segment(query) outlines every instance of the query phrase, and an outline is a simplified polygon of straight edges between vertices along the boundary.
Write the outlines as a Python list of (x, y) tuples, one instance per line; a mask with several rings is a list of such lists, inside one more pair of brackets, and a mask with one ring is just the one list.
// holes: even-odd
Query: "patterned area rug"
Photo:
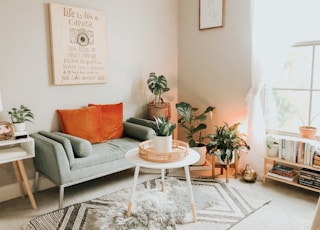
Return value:
[(165, 192), (161, 192), (160, 180), (156, 179), (139, 184), (137, 187), (130, 218), (126, 218), (126, 212), (131, 192), (131, 188), (121, 190), (90, 201), (70, 206), (38, 217), (32, 220), (23, 228), (28, 230), (57, 229), (79, 229), (83, 230), (102, 229), (114, 229), (118, 230), (133, 229), (138, 230), (151, 229), (177, 229), (181, 230), (196, 229), (228, 229), (254, 212), (264, 205), (271, 201), (252, 192), (229, 186), (223, 183), (211, 182), (193, 181), (192, 184), (197, 215), (197, 222), (193, 222), (187, 188), (186, 181), (168, 177), (165, 182)]

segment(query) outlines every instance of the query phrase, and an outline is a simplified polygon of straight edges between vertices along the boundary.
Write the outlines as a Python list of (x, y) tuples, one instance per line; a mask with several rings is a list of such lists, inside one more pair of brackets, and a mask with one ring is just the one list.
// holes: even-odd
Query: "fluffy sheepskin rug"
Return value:
[(126, 189), (116, 193), (105, 196), (103, 200), (107, 203), (107, 209), (95, 210), (88, 214), (89, 220), (89, 229), (107, 229), (124, 230), (131, 229), (142, 230), (146, 229), (150, 230), (157, 229), (176, 229), (176, 224), (181, 224), (192, 219), (190, 201), (188, 195), (187, 185), (185, 181), (180, 181), (173, 178), (168, 178), (165, 182), (165, 191), (161, 192), (160, 180), (153, 180), (138, 186), (134, 197), (132, 210), (130, 217), (126, 217), (129, 199), (131, 196), (131, 189)]

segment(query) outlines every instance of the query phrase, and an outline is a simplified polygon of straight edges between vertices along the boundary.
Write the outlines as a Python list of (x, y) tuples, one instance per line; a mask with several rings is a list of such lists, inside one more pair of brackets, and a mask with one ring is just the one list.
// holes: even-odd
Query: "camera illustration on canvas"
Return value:
[(70, 42), (72, 43), (76, 43), (80, 45), (81, 46), (86, 46), (90, 44), (90, 45), (94, 44), (94, 35), (93, 31), (88, 30), (84, 29), (70, 29)]

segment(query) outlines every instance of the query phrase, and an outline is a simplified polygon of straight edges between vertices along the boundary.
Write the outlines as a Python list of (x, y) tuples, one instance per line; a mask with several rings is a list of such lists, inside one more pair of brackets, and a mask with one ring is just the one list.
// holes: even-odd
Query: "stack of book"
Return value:
[(317, 151), (316, 151), (314, 156), (313, 157), (313, 165), (312, 166), (316, 168), (320, 168), (320, 153)]
[(273, 165), (272, 169), (269, 170), (268, 175), (269, 176), (275, 177), (281, 179), (289, 181), (294, 181), (298, 174), (297, 173), (295, 169), (284, 165), (278, 164), (274, 164), (276, 165)]
[(300, 184), (311, 187), (315, 188), (320, 189), (320, 172), (313, 170), (305, 168), (302, 168), (299, 173), (298, 182)]

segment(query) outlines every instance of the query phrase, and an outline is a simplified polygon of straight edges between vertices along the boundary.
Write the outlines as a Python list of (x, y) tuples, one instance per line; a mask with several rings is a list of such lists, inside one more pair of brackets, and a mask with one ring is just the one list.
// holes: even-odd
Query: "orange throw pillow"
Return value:
[(107, 104), (101, 105), (93, 104), (89, 104), (89, 107), (94, 106), (100, 107), (102, 112), (101, 120), (103, 133), (105, 139), (112, 139), (119, 138), (123, 136), (123, 102), (116, 104)]
[(62, 132), (79, 137), (85, 139), (89, 141), (93, 144), (103, 142), (106, 140), (103, 136), (103, 132), (101, 124), (101, 115), (102, 115), (100, 107), (88, 107), (84, 108), (69, 110), (57, 110), (60, 121)]

